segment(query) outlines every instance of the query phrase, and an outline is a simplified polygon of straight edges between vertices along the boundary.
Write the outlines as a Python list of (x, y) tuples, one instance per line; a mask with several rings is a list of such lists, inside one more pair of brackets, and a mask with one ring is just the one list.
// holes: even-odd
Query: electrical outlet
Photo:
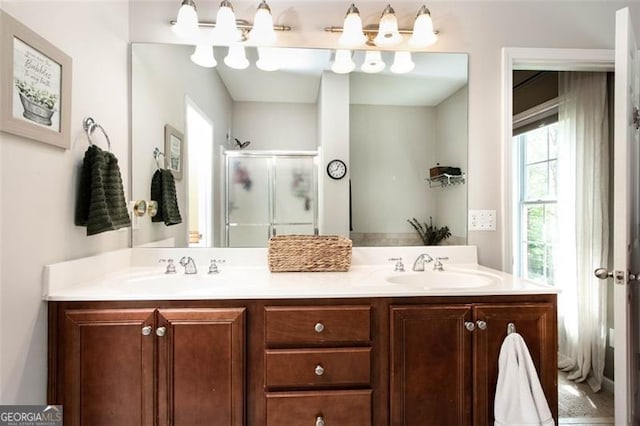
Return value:
[(468, 231), (496, 231), (496, 210), (469, 210), (468, 223)]

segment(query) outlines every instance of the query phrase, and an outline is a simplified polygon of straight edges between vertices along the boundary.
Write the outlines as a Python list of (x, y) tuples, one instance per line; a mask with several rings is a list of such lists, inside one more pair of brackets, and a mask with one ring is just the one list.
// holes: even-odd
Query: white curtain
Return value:
[(595, 278), (593, 274), (594, 269), (608, 265), (609, 249), (609, 139), (606, 72), (559, 72), (558, 195), (558, 223), (560, 234), (556, 264), (556, 281), (561, 290), (558, 301), (559, 341), (559, 368), (569, 372), (569, 379), (579, 381), (586, 380), (594, 391), (600, 390), (603, 376), (607, 329), (606, 322), (606, 284)]

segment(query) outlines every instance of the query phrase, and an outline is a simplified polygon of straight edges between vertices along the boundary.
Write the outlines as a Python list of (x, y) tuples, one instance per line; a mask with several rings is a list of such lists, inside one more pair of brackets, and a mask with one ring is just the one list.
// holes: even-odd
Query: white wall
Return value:
[[(466, 173), (468, 168), (466, 155), (460, 155), (466, 152), (468, 147), (467, 110), (467, 88), (463, 87), (436, 107), (436, 140), (435, 155), (436, 161), (443, 165), (461, 168), (462, 172)], [(467, 232), (467, 183), (438, 189), (430, 188), (436, 198), (436, 212), (433, 219), (438, 218), (437, 226), (448, 226), (452, 235), (446, 243), (453, 244), (465, 244)]]
[(128, 135), (127, 51), (129, 34), (127, 2), (95, 2), (1, 1), (0, 7), (72, 57), (73, 65), (71, 126), (72, 132), (71, 149), (65, 150), (0, 132), (2, 214), (0, 227), (2, 260), (1, 272), (0, 327), (2, 345), (0, 367), (1, 404), (27, 404), (44, 403), (46, 398), (47, 346), (47, 308), (41, 297), (42, 273), (45, 264), (71, 259), (129, 246), (130, 233), (128, 229), (86, 237), (86, 228), (73, 226), (79, 167), (88, 145), (82, 126), (83, 117), (91, 115), (105, 128), (111, 138), (112, 150), (119, 160), (126, 194), (129, 180)]
[(436, 109), (431, 107), (375, 106), (371, 105), (350, 105), (350, 168), (352, 200), (352, 217), (353, 233), (414, 233), (413, 228), (407, 223), (407, 219), (416, 218), (420, 221), (425, 221), (436, 213), (435, 198), (425, 180), (429, 168), (435, 164), (436, 127)]
[(317, 146), (317, 109), (316, 104), (259, 102), (233, 102), (232, 135), (243, 142), (247, 140), (252, 141), (247, 149), (252, 150), (315, 150)]
[[(217, 147), (226, 144), (226, 134), (231, 125), (232, 100), (224, 84), (214, 69), (199, 67), (190, 60), (192, 49), (185, 46), (176, 46), (172, 49), (157, 44), (133, 45), (132, 68), (135, 78), (132, 82), (132, 140), (136, 142), (132, 144), (133, 186), (132, 194), (134, 199), (149, 199), (151, 178), (157, 167), (152, 154), (155, 146), (164, 152), (164, 125), (169, 124), (185, 135), (185, 96), (189, 97), (208, 117), (214, 123), (214, 139), (215, 145), (213, 151), (215, 168), (219, 163), (219, 151)], [(186, 187), (188, 174), (184, 171), (182, 180), (176, 180), (178, 204), (183, 223), (167, 227), (161, 222), (152, 222), (148, 216), (141, 218), (134, 234), (134, 243), (138, 245), (171, 237), (175, 238), (176, 246), (183, 247), (187, 245), (187, 220), (188, 216)], [(214, 237), (220, 239), (220, 232), (219, 197), (214, 200)], [(214, 193), (220, 195), (218, 174), (218, 170), (214, 170)], [(183, 148), (183, 166), (189, 163), (186, 144)]]

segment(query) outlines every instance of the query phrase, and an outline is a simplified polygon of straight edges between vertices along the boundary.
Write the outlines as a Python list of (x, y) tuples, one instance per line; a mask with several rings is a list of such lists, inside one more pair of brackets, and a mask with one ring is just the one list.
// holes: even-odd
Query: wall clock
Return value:
[(334, 159), (329, 162), (327, 166), (327, 172), (329, 176), (333, 179), (337, 180), (341, 179), (345, 176), (347, 171), (347, 167), (345, 163), (338, 159)]

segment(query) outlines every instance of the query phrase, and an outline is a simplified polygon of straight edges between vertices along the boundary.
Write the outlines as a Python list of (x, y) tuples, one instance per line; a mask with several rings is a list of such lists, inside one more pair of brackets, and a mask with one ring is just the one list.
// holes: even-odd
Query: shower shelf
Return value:
[(428, 178), (424, 179), (429, 183), (429, 188), (440, 187), (445, 187), (460, 184), (464, 184), (466, 181), (466, 176), (465, 172), (460, 175), (449, 175), (451, 174), (443, 174)]

